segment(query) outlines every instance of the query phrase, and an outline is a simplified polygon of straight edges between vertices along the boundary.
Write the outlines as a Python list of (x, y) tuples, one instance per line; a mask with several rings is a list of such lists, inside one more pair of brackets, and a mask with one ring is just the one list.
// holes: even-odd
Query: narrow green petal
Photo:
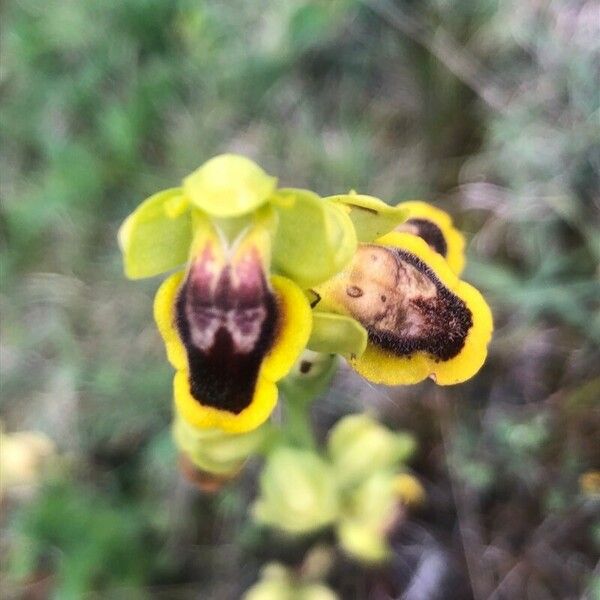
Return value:
[(189, 206), (183, 197), (181, 188), (174, 188), (159, 192), (145, 200), (129, 215), (120, 228), (118, 237), (123, 256), (125, 273), (128, 278), (135, 279), (150, 277), (167, 271), (186, 263), (192, 238), (192, 230)]
[(251, 212), (264, 204), (275, 189), (277, 179), (266, 174), (259, 166), (249, 159), (242, 156), (230, 154), (224, 154), (212, 158), (183, 180), (184, 192), (189, 198), (193, 205), (214, 217), (222, 217), (226, 218), (240, 216)]
[(323, 199), (341, 206), (346, 210), (354, 226), (359, 243), (372, 241), (391, 231), (406, 220), (408, 212), (400, 206), (393, 207), (374, 197), (354, 193), (331, 196)]
[(307, 190), (293, 189), (281, 189), (276, 192), (272, 198), (274, 206), (279, 216), (279, 224), (274, 243), (273, 258), (275, 266), (281, 273), (294, 280), (302, 287), (310, 287), (329, 278), (339, 271), (352, 257), (356, 248), (356, 235), (351, 221), (347, 214), (337, 206), (323, 201), (319, 196)]
[(313, 326), (307, 347), (312, 350), (323, 353), (340, 354), (348, 356), (359, 357), (365, 351), (368, 340), (367, 330), (357, 321), (349, 317), (331, 313), (313, 312)]

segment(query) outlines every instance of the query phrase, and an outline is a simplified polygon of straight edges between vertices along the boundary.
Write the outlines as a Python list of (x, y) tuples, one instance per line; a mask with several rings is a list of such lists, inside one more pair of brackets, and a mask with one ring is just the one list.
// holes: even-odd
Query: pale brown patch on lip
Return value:
[(432, 270), (421, 260), (410, 253), (394, 248), (368, 244), (362, 244), (359, 248), (337, 293), (337, 298), (368, 331), (371, 342), (399, 355), (410, 355), (416, 351), (426, 351), (439, 360), (448, 360), (460, 352), (472, 323), (472, 315), (464, 302), (443, 285)]

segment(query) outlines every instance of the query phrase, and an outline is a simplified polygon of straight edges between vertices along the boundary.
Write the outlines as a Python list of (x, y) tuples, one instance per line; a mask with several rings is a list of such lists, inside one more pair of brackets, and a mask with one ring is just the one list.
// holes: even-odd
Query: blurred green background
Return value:
[[(433, 543), (462, 587), (434, 579), (431, 598), (575, 598), (594, 587), (593, 573), (600, 548), (597, 489), (585, 483), (600, 466), (600, 285), (600, 102), (599, 98), (600, 20), (595, 1), (481, 0), (477, 2), (438, 0), (228, 0), (121, 0), (117, 2), (65, 0), (11, 0), (2, 6), (1, 125), (2, 420), (6, 431), (34, 430), (46, 433), (56, 444), (61, 462), (27, 498), (3, 495), (0, 583), (8, 597), (109, 598), (236, 598), (256, 580), (258, 568), (268, 559), (290, 560), (302, 550), (255, 527), (245, 515), (256, 484), (253, 469), (218, 497), (201, 496), (180, 479), (169, 434), (171, 373), (151, 317), (152, 297), (159, 280), (129, 283), (123, 276), (115, 234), (121, 221), (146, 195), (171, 186), (212, 155), (227, 151), (249, 155), (285, 186), (311, 187), (324, 196), (353, 189), (393, 202), (421, 197), (449, 211), (468, 237), (469, 262), (465, 277), (480, 288), (492, 304), (497, 326), (488, 363), (473, 381), (452, 389), (436, 389), (432, 382), (405, 389), (373, 388), (342, 370), (330, 394), (315, 405), (315, 426), (323, 430), (342, 413), (374, 406), (388, 423), (415, 431), (421, 446), (414, 469), (428, 489), (428, 504), (413, 519), (417, 566)], [(341, 564), (332, 583), (343, 598), (378, 598), (371, 571), (354, 569), (350, 578)], [(399, 558), (407, 546), (399, 539)]]

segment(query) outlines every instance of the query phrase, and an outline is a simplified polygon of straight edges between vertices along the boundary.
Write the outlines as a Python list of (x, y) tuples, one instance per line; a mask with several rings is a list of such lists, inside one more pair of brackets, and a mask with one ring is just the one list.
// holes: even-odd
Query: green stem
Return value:
[(287, 401), (285, 405), (285, 421), (283, 431), (286, 443), (309, 449), (315, 449), (316, 445), (310, 420), (310, 409), (312, 402), (305, 397), (295, 394), (286, 394)]

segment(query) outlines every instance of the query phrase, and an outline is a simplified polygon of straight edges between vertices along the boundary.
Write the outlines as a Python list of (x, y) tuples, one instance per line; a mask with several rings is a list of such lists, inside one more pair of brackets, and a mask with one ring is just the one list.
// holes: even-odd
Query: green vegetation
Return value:
[[(428, 504), (417, 515), (421, 533), (411, 541), (426, 552), (435, 538), (476, 598), (501, 597), (577, 598), (590, 585), (598, 548), (597, 495), (581, 487), (580, 476), (598, 468), (600, 330), (599, 281), (600, 102), (596, 72), (599, 56), (592, 1), (548, 4), (513, 0), (468, 2), (389, 0), (180, 1), (13, 0), (3, 6), (0, 139), (1, 177), (2, 418), (7, 431), (41, 430), (57, 443), (60, 464), (30, 499), (3, 498), (1, 585), (14, 594), (32, 585), (47, 585), (57, 598), (181, 597), (236, 598), (258, 579), (261, 566), (270, 560), (297, 564), (306, 546), (278, 538), (250, 523), (246, 514), (257, 493), (252, 468), (218, 496), (200, 495), (179, 478), (169, 430), (172, 375), (151, 316), (157, 280), (133, 283), (124, 279), (116, 235), (120, 222), (149, 194), (172, 186), (210, 157), (225, 151), (245, 154), (279, 177), (281, 185), (305, 186), (326, 196), (355, 190), (390, 201), (424, 198), (447, 210), (470, 239), (465, 279), (480, 287), (492, 305), (497, 326), (486, 368), (472, 382), (442, 391), (427, 383), (411, 388), (377, 388), (342, 377), (312, 415), (323, 436), (335, 417), (365, 404), (378, 409), (388, 425), (414, 433), (419, 447), (415, 471), (428, 490)], [(373, 583), (373, 574), (343, 563), (328, 581), (344, 597), (355, 597)], [(398, 572), (386, 583), (398, 591), (408, 584)]]

